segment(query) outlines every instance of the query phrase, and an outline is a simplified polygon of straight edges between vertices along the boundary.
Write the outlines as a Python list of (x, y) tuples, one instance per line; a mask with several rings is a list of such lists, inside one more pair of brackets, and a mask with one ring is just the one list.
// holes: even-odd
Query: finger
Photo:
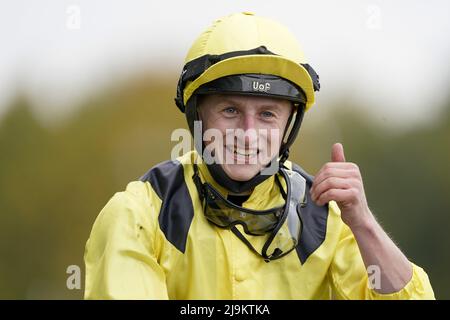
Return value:
[(335, 201), (339, 203), (344, 203), (353, 201), (355, 192), (354, 189), (330, 189), (325, 192), (321, 194), (317, 200), (314, 202), (320, 206), (322, 206), (326, 204), (331, 201)]
[(336, 143), (332, 146), (331, 161), (334, 162), (346, 162), (344, 152), (343, 145), (340, 143)]
[[(353, 166), (348, 166), (350, 167), (342, 168), (335, 168), (329, 167), (321, 169), (318, 174), (314, 177), (312, 188), (313, 189), (324, 180), (331, 177), (346, 178), (356, 178), (356, 179), (360, 178), (359, 171), (355, 170)], [(346, 163), (349, 164), (351, 163)]]
[(348, 169), (355, 168), (358, 166), (354, 163), (350, 162), (328, 162), (324, 164), (321, 169), (332, 168), (341, 168)]
[(346, 178), (341, 178), (337, 177), (333, 176), (335, 177), (330, 177), (326, 179), (325, 179), (314, 187), (314, 189), (311, 189), (311, 196), (313, 200), (314, 200), (320, 197), (320, 195), (330, 189), (348, 189), (354, 187), (355, 187), (355, 183), (352, 179)]

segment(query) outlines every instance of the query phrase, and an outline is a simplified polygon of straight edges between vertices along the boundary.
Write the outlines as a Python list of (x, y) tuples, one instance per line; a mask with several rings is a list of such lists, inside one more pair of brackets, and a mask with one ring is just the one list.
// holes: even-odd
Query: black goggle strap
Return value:
[[(185, 108), (183, 98), (183, 92), (187, 82), (194, 80), (207, 70), (210, 66), (223, 60), (238, 56), (260, 54), (277, 55), (270, 51), (265, 46), (261, 46), (256, 48), (248, 50), (230, 52), (219, 55), (205, 55), (188, 62), (183, 69), (178, 82), (175, 102), (178, 108), (183, 112), (185, 112)], [(319, 76), (310, 65), (301, 63), (312, 79), (314, 91), (319, 91), (320, 89)]]
[[(295, 247), (291, 249), (284, 253), (278, 248), (275, 249), (272, 255), (268, 256), (264, 250), (262, 254), (258, 252), (241, 232), (237, 229), (235, 225), (230, 230), (254, 253), (260, 257), (261, 257), (265, 260), (264, 261), (268, 263), (268, 262), (279, 259), (283, 257), (292, 251)], [(270, 246), (270, 241), (269, 244)]]
[[(306, 181), (301, 175), (293, 171), (287, 171), (283, 168), (280, 168), (281, 173), (285, 179), (287, 187), (287, 193), (286, 204), (283, 215), (275, 228), (270, 234), (268, 239), (264, 245), (261, 254), (256, 250), (242, 233), (234, 225), (231, 229), (234, 234), (242, 241), (244, 242), (251, 251), (260, 256), (267, 262), (279, 259), (285, 256), (295, 249), (296, 245), (295, 245), (289, 250), (285, 252), (278, 248), (277, 247), (271, 255), (267, 255), (267, 251), (273, 240), (284, 223), (287, 218), (289, 231), (293, 235), (298, 227), (298, 222), (292, 217), (298, 216), (300, 223), (300, 229), (302, 228), (301, 217), (297, 210), (298, 206), (303, 206), (305, 197)], [(280, 183), (280, 190), (283, 190)], [(301, 236), (297, 233), (297, 237)]]
[[(199, 194), (202, 203), (205, 198), (205, 193), (206, 191), (204, 186), (199, 175), (199, 171), (197, 166), (194, 162), (193, 166), (194, 168), (194, 173), (192, 177)], [(278, 175), (275, 175), (275, 180), (279, 188), (282, 195), (285, 200), (287, 199), (287, 195), (279, 179)]]
[[(301, 175), (294, 171), (286, 171), (286, 169), (280, 167), (280, 171), (285, 179), (287, 187), (287, 195), (285, 192), (277, 176), (275, 176), (276, 181), (284, 198), (286, 199), (286, 204), (282, 216), (277, 225), (271, 233), (268, 239), (264, 245), (261, 254), (256, 250), (242, 233), (237, 229), (235, 224), (231, 228), (232, 232), (242, 241), (244, 242), (251, 251), (260, 256), (267, 262), (282, 258), (293, 250), (295, 246), (286, 252), (284, 252), (277, 247), (270, 256), (267, 255), (267, 251), (274, 238), (288, 217), (288, 226), (290, 232), (293, 233), (295, 229), (294, 222), (289, 218), (293, 215), (298, 215), (301, 224), (301, 218), (296, 208), (300, 205), (304, 206), (306, 180)], [(194, 163), (194, 171), (193, 180), (198, 190), (201, 201), (203, 202), (205, 196), (204, 192), (206, 192), (201, 181), (197, 165)], [(295, 194), (291, 191), (295, 190)], [(296, 196), (300, 193), (300, 197)], [(207, 205), (205, 200), (204, 205)]]
[(175, 102), (179, 109), (183, 112), (185, 112), (185, 108), (183, 100), (183, 94), (184, 88), (187, 82), (195, 80), (199, 76), (212, 65), (217, 63), (223, 60), (238, 56), (250, 55), (257, 54), (275, 54), (267, 50), (266, 46), (261, 46), (254, 49), (230, 52), (224, 54), (218, 55), (205, 55), (197, 58), (187, 63), (184, 67), (180, 76), (177, 87), (177, 92)]
[(264, 262), (269, 262), (272, 260), (270, 259), (265, 257), (255, 249), (252, 245), (243, 234), (239, 231), (235, 225), (230, 229), (252, 252), (261, 257), (266, 261)]
[[(280, 149), (280, 158), (279, 162), (282, 164), (286, 161), (289, 156), (289, 149), (290, 147), (293, 143), (297, 135), (304, 116), (305, 110), (305, 105), (300, 104), (297, 109), (295, 118), (290, 131), (287, 137), (286, 138), (289, 122), (287, 125), (285, 131), (283, 135), (283, 143)], [(291, 118), (288, 120), (292, 121)]]
[[(291, 249), (283, 253), (282, 249), (276, 248), (270, 256), (267, 255), (267, 251), (281, 227), (282, 227), (287, 218), (293, 215), (298, 215), (297, 210), (297, 206), (303, 198), (306, 180), (298, 174), (294, 175), (295, 172), (286, 170), (280, 166), (280, 171), (285, 179), (287, 188), (287, 195), (286, 204), (285, 208), (284, 213), (278, 224), (270, 235), (268, 239), (264, 245), (262, 249), (262, 253), (263, 257), (272, 260), (278, 259), (286, 255), (295, 248), (296, 244)], [(291, 227), (289, 227), (289, 219), (288, 222), (289, 231), (291, 232)], [(300, 194), (302, 197), (297, 196)]]
[(275, 175), (275, 180), (277, 184), (282, 195), (283, 199), (287, 200), (287, 196), (286, 192), (283, 187), (279, 179), (278, 175)]
[[(194, 171), (194, 173), (192, 177), (195, 185), (199, 194), (200, 200), (202, 203), (205, 197), (205, 193), (206, 191), (199, 175), (199, 171), (197, 166), (195, 162), (193, 165)], [(206, 206), (206, 202), (205, 200), (205, 204)]]

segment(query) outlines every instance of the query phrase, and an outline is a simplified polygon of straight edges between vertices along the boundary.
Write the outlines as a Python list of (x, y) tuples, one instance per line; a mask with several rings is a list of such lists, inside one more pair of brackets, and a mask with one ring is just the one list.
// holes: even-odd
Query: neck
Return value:
[(243, 196), (250, 195), (253, 191), (253, 189), (243, 192), (239, 193), (231, 192), (227, 193), (230, 195), (237, 196)]

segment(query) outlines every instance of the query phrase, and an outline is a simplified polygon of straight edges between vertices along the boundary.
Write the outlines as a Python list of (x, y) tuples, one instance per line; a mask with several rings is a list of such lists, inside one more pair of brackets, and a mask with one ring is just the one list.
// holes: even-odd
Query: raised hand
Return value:
[(333, 200), (337, 203), (341, 211), (341, 219), (351, 228), (361, 226), (370, 220), (371, 214), (367, 202), (364, 190), (363, 183), (359, 167), (355, 164), (350, 162), (346, 162), (343, 147), (341, 143), (335, 143), (332, 147), (331, 158), (331, 162), (324, 164), (315, 177), (314, 182), (310, 191), (312, 200), (319, 205), (323, 205)]

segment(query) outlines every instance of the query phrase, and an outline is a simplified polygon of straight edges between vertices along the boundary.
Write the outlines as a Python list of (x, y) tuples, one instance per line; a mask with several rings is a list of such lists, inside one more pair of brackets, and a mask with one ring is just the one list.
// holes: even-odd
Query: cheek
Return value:
[[(212, 129), (218, 129), (216, 125), (215, 126), (215, 121), (217, 117), (209, 111), (202, 110), (198, 110), (198, 114), (199, 118), (202, 122), (202, 130), (203, 138), (205, 135), (205, 131)], [(210, 142), (206, 141), (205, 141), (207, 145)]]
[(209, 146), (215, 148), (222, 147), (224, 142), (226, 130), (223, 126), (222, 122), (215, 120), (211, 118), (206, 118), (208, 119), (202, 120), (202, 140), (206, 146)]
[(281, 122), (277, 123), (269, 129), (268, 134), (268, 138), (267, 136), (268, 142), (272, 145), (280, 145), (282, 141), (285, 125), (280, 121)]
[[(294, 120), (294, 116), (288, 124), (289, 117), (290, 115), (288, 114), (287, 113), (279, 123), (279, 128), (280, 132), (279, 143), (281, 144), (283, 139), (283, 135), (288, 128), (288, 127)], [(289, 131), (285, 133), (288, 134), (289, 134)]]
[(224, 144), (226, 138), (227, 140), (227, 136), (232, 135), (234, 131), (232, 130), (236, 128), (234, 125), (233, 120), (227, 119), (221, 116), (217, 116), (214, 118), (210, 118), (205, 122), (204, 120), (203, 125), (203, 133), (206, 130), (214, 131), (214, 135), (221, 135), (222, 139), (224, 139)]
[(268, 140), (268, 145), (267, 145), (269, 149), (268, 151), (271, 153), (271, 156), (278, 152), (281, 145), (282, 139), (282, 131), (279, 131), (281, 132), (277, 135), (269, 135)]
[(215, 128), (221, 130), (222, 125), (221, 116), (219, 113), (213, 110), (201, 110), (197, 113), (202, 121), (203, 128), (204, 130), (212, 128)]

